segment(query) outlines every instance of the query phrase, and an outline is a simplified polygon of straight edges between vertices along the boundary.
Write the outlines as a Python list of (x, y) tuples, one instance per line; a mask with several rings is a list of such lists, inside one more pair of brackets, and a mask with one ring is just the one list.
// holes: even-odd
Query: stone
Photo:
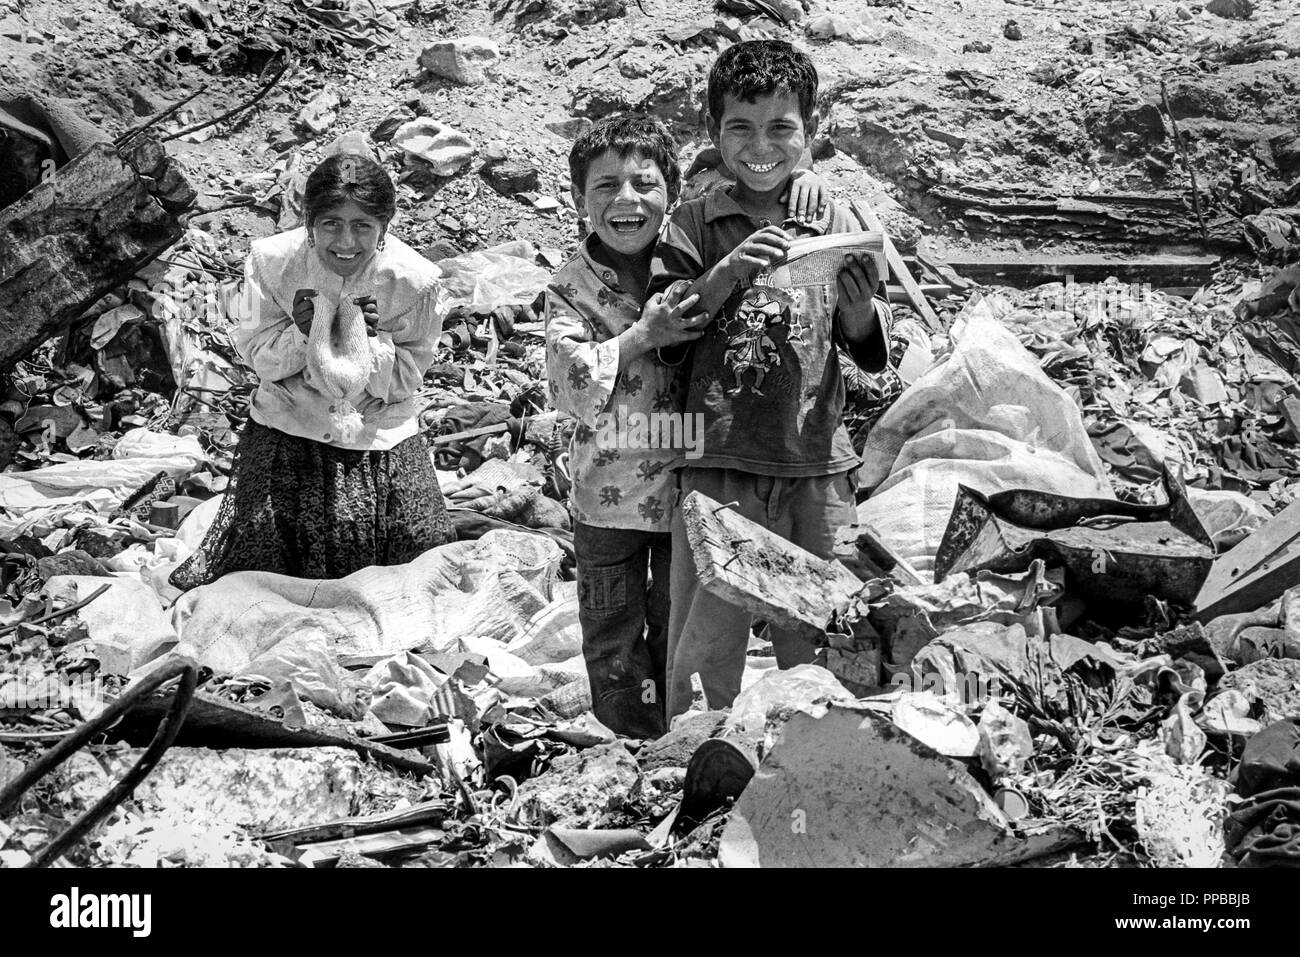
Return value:
[(496, 43), (483, 37), (468, 36), (456, 39), (438, 41), (424, 48), (419, 58), (419, 65), (427, 73), (447, 79), (463, 85), (481, 85), (487, 81), (488, 74), (501, 60), (500, 49)]
[(701, 745), (718, 731), (728, 715), (724, 711), (691, 711), (677, 717), (668, 733), (643, 747), (637, 754), (637, 760), (643, 772), (652, 773), (668, 768), (686, 769), (692, 756)]
[(516, 792), (520, 817), (538, 825), (558, 825), (564, 827), (596, 828), (605, 826), (632, 801), (642, 785), (642, 776), (636, 760), (621, 742), (612, 742), (557, 758), (545, 774), (525, 781)]
[(337, 111), (341, 103), (339, 95), (332, 87), (327, 86), (308, 101), (297, 114), (294, 124), (299, 131), (310, 137), (319, 136), (332, 126), (338, 119)]
[(1023, 39), (1023, 32), (1016, 20), (1010, 19), (1004, 24), (1003, 31), (1004, 37), (1010, 40), (1017, 41)]
[(1118, 99), (1111, 102), (1107, 111), (1090, 123), (1090, 130), (1102, 142), (1132, 153), (1144, 153), (1154, 144), (1163, 142), (1167, 137), (1163, 115), (1158, 107), (1152, 103), (1128, 99)]
[(1253, 3), (1249, 0), (1211, 0), (1204, 8), (1211, 13), (1222, 18), (1240, 20), (1250, 19), (1254, 11)]
[(1235, 689), (1243, 693), (1253, 706), (1258, 706), (1264, 711), (1260, 721), (1265, 725), (1288, 718), (1300, 717), (1300, 660), (1265, 658), (1245, 665), (1223, 677), (1218, 686), (1220, 690)]
[(551, 121), (544, 124), (546, 129), (553, 133), (566, 139), (573, 140), (589, 129), (594, 125), (592, 120), (584, 116), (580, 116), (563, 120)]
[(920, 867), (1006, 864), (1040, 855), (1076, 839), (1069, 835), (1049, 831), (1024, 840), (1009, 833), (1004, 816), (961, 762), (944, 757), (882, 717), (851, 707), (832, 706), (822, 719), (797, 713), (779, 729), (776, 739), (732, 811), (720, 842), (718, 860), (723, 867)]
[(464, 134), (436, 120), (422, 117), (404, 124), (396, 130), (392, 138), (393, 145), (402, 148), (407, 155), (429, 164), (435, 174), (442, 176), (452, 176), (469, 163), (474, 154), (474, 142)]
[(506, 160), (485, 165), (482, 171), (483, 178), (499, 193), (509, 196), (538, 189), (539, 183), (539, 170), (532, 164), (519, 160)]

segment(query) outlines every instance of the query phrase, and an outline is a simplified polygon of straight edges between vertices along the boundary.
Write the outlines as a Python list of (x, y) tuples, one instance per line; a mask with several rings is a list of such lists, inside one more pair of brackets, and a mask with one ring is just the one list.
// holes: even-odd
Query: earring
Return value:
[(377, 244), (377, 249), (380, 250), (384, 249), (385, 245), (386, 238), (386, 234), (382, 235)]
[(315, 243), (314, 237), (309, 231), (307, 238), (307, 243), (309, 247), (314, 247)]

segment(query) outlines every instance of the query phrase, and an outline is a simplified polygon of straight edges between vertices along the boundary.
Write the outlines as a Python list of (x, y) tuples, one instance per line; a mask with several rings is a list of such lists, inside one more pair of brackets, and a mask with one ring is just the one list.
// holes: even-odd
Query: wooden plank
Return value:
[[(316, 728), (289, 729), (272, 716), (199, 690), (195, 694), (188, 714), (176, 741), (176, 745), (214, 748), (237, 747), (251, 748), (332, 746), (348, 749), (391, 767), (421, 775), (436, 774), (436, 766), (416, 755), (343, 732)], [(162, 716), (171, 705), (172, 694), (141, 701), (125, 718), (119, 728), (122, 739), (132, 743), (147, 743)]]
[(312, 844), (306, 847), (298, 860), (299, 864), (312, 867), (329, 867), (334, 865), (346, 850), (365, 856), (378, 858), (398, 853), (418, 850), (443, 841), (447, 835), (439, 826), (424, 827), (416, 827)]
[(846, 607), (851, 596), (861, 589), (862, 583), (840, 563), (822, 560), (714, 500), (698, 492), (691, 492), (682, 503), (683, 517), (699, 580), (707, 591), (779, 627), (824, 632), (833, 611)]
[(1204, 623), (1223, 615), (1254, 611), (1270, 603), (1300, 581), (1300, 500), (1288, 506), (1245, 539), (1216, 559), (1195, 601), (1195, 617)]
[(261, 839), (270, 842), (286, 841), (296, 845), (350, 838), (356, 836), (396, 830), (431, 823), (440, 824), (450, 811), (447, 803), (439, 800), (432, 800), (401, 809), (353, 817), (330, 822), (263, 834)]
[(143, 139), (123, 156), (107, 143), (97, 144), (0, 212), (0, 368), (6, 368), (68, 324), (102, 296), (125, 281), (182, 236), (183, 230), (175, 214), (190, 205), (195, 194), (158, 143)]
[(990, 252), (978, 253), (952, 252), (945, 261), (961, 276), (982, 283), (1028, 288), (1046, 283), (1071, 280), (1080, 283), (1101, 282), (1112, 275), (1127, 283), (1148, 283), (1154, 287), (1183, 287), (1204, 285), (1211, 281), (1220, 257), (1213, 255), (1162, 255), (1128, 256), (1109, 254), (1022, 254)]
[(881, 231), (884, 235), (886, 261), (890, 272), (906, 293), (907, 301), (922, 319), (932, 333), (942, 332), (943, 328), (942, 322), (934, 311), (904, 262), (902, 257), (869, 205), (861, 200), (854, 200), (851, 204), (852, 209), (864, 229)]

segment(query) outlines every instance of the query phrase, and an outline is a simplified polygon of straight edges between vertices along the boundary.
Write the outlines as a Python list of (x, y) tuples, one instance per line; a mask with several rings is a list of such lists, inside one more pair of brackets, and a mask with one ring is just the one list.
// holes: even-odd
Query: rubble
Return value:
[(440, 176), (452, 176), (471, 161), (476, 147), (471, 139), (447, 125), (428, 118), (417, 118), (398, 127), (393, 134), (391, 141), (408, 155), (428, 164), (433, 173)]
[(501, 59), (500, 49), (496, 43), (484, 37), (464, 37), (451, 40), (438, 41), (426, 47), (420, 54), (419, 64), (422, 69), (435, 76), (443, 77), (464, 85), (481, 85), (487, 80), (487, 74)]
[[(1300, 368), (1294, 64), (1300, 40), (1267, 0), (1162, 8), (1142, 20), (1108, 9), (967, 11), (690, 0), (673, 23), (653, 26), (635, 3), (549, 0), (489, 9), (275, 0), (263, 12), (139, 4), (59, 26), (100, 53), (81, 57), (52, 34), (4, 48), (97, 131), (93, 150), (70, 149), (0, 94), (0, 122), (23, 144), (3, 221), (10, 261), (0, 254), (0, 313), (28, 324), (7, 337), (0, 414), (0, 656), (24, 671), (0, 679), (0, 783), (160, 662), (190, 652), (207, 668), (182, 738), (149, 780), (68, 858), (85, 865), (692, 866), (1060, 862), (1065, 847), (1089, 865), (1213, 866), (1224, 851), (1245, 865), (1265, 860), (1293, 805), (1242, 770), (1232, 799), (1225, 777), (1295, 716), (1300, 652), (1287, 510), (1300, 491)], [(581, 652), (564, 452), (573, 423), (546, 411), (537, 297), (577, 241), (565, 156), (574, 137), (614, 109), (644, 108), (673, 122), (687, 160), (704, 139), (699, 108), (708, 64), (726, 44), (762, 34), (809, 42), (824, 74), (817, 162), (839, 200), (862, 198), (893, 236), (890, 294), (907, 335), (907, 393), (870, 434), (859, 522), (830, 566), (773, 544), (758, 548), (720, 502), (691, 512), (713, 586), (769, 620), (797, 622), (820, 640), (819, 663), (779, 672), (758, 635), (731, 710), (688, 713), (659, 741), (618, 740), (595, 720)], [(297, 583), (244, 573), (182, 598), (166, 578), (196, 547), (220, 503), (251, 384), (228, 342), (248, 239), (300, 223), (302, 180), (322, 154), (345, 147), (369, 150), (400, 180), (396, 232), (438, 262), (455, 305), (421, 397), (422, 422), (460, 540), (400, 568), (370, 569), (341, 582)], [(172, 698), (162, 694), (78, 759), (78, 787), (35, 788), (0, 826), (0, 862), (21, 865), (110, 780), (151, 736)], [(963, 566), (932, 582), (962, 485), (986, 500), (1019, 493), (1102, 502), (1098, 512), (1037, 523), (998, 513), (1006, 564)], [(1121, 549), (1146, 533), (1227, 574), (1246, 556), (1260, 567), (1200, 601), (1140, 579), (1158, 548)], [(238, 119), (187, 134), (253, 89), (283, 51), (305, 63)], [(1171, 460), (1202, 535), (1166, 509)], [(50, 233), (58, 211), (85, 206), (100, 217)], [(791, 831), (796, 809), (835, 827)], [(104, 142), (150, 117), (150, 128), (119, 147)], [(1195, 169), (1206, 232), (1194, 212), (1188, 169)], [(31, 275), (52, 248), (64, 265)], [(47, 155), (60, 178), (40, 183)]]

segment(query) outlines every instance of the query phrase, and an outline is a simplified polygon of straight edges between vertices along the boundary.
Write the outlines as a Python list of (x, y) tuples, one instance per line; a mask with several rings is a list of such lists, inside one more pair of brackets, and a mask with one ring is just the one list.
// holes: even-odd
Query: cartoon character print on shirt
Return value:
[(792, 295), (788, 291), (760, 282), (746, 292), (733, 317), (729, 319), (723, 330), (728, 339), (723, 360), (731, 371), (734, 383), (729, 391), (739, 391), (746, 386), (744, 374), (751, 371), (755, 374), (749, 387), (756, 395), (763, 395), (762, 386), (767, 374), (782, 361), (771, 332), (775, 325), (785, 326), (787, 342), (802, 341), (803, 325), (796, 320), (792, 323), (790, 318), (797, 313)]

